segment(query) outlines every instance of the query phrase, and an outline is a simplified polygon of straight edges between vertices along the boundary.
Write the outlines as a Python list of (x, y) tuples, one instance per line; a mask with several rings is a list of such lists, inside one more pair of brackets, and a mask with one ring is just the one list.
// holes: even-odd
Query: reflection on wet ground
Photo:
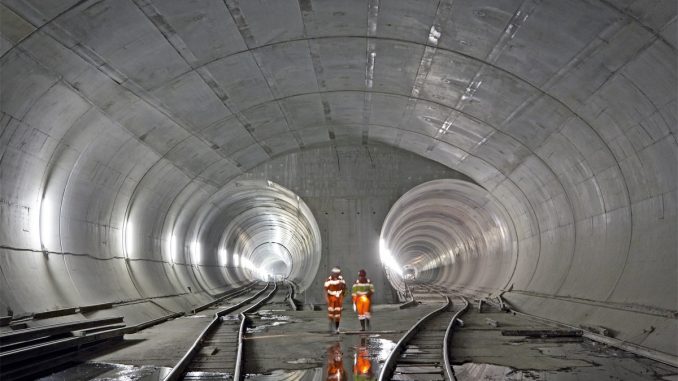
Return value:
[(347, 379), (347, 375), (343, 360), (344, 356), (341, 344), (340, 342), (336, 342), (330, 346), (327, 351), (326, 381), (342, 381)]
[(198, 371), (192, 371), (185, 374), (185, 379), (193, 379), (191, 380), (199, 379), (203, 379), (213, 381), (233, 381), (233, 377), (231, 374), (225, 373), (206, 372)]
[(271, 327), (275, 327), (293, 323), (302, 323), (302, 320), (294, 319), (287, 315), (282, 315), (274, 312), (284, 312), (284, 310), (261, 310), (247, 316), (254, 321), (254, 326), (247, 328), (246, 333), (248, 334), (266, 332)]
[(278, 370), (274, 371), (270, 374), (262, 375), (247, 375), (245, 379), (247, 380), (266, 381), (323, 381), (323, 368), (313, 368), (315, 369), (297, 370)]
[(104, 363), (84, 363), (40, 379), (42, 381), (73, 381), (96, 380), (107, 381), (111, 380), (128, 381), (157, 381), (161, 380), (168, 374), (171, 369), (166, 367), (144, 366), (137, 366), (116, 364)]
[[(294, 381), (342, 381), (346, 380), (371, 381), (376, 380), (384, 361), (395, 346), (393, 341), (381, 338), (378, 334), (366, 335), (347, 335), (343, 337), (343, 341), (332, 342), (326, 349), (324, 367), (319, 367), (301, 370), (276, 370), (268, 374), (253, 374), (247, 375), (246, 379), (253, 381), (271, 381), (275, 380)], [(286, 362), (292, 364), (309, 364), (314, 363), (312, 359), (301, 358)]]
[(373, 363), (374, 354), (370, 352), (367, 337), (361, 337), (360, 344), (355, 350), (356, 352), (354, 356), (353, 371), (354, 379), (359, 380), (374, 380), (375, 375), (375, 371)]

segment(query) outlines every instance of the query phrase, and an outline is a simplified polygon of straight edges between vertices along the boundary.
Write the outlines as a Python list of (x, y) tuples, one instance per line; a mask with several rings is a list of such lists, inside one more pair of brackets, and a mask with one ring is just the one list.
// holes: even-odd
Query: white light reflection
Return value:
[(170, 237), (168, 245), (169, 245), (168, 251), (170, 260), (171, 263), (175, 263), (177, 260), (177, 258), (175, 258), (176, 254), (176, 236), (173, 234), (171, 234)]
[(128, 258), (132, 256), (132, 254), (134, 246), (134, 224), (129, 220), (128, 220), (125, 228), (124, 241), (124, 245), (126, 254)]
[(380, 259), (382, 263), (385, 267), (390, 269), (402, 277), (403, 274), (401, 266), (400, 266), (392, 255), (391, 251), (387, 248), (385, 243), (383, 239), (380, 239)]
[(221, 266), (226, 266), (228, 262), (228, 254), (226, 249), (222, 248), (218, 250), (219, 255), (219, 258)]
[(438, 43), (439, 39), (441, 36), (441, 32), (437, 29), (435, 25), (433, 25), (430, 30), (428, 40), (431, 45), (436, 46)]
[(45, 195), (40, 206), (39, 221), (39, 231), (37, 237), (39, 245), (43, 245), (45, 249), (53, 248), (59, 250), (54, 246), (52, 241), (56, 235), (54, 229), (55, 225), (58, 228), (59, 224), (58, 218), (55, 222), (54, 206), (49, 196)]
[(201, 260), (201, 247), (200, 242), (196, 240), (194, 243), (193, 248), (193, 253), (192, 251), (193, 257), (193, 264), (197, 264), (196, 265), (200, 264)]

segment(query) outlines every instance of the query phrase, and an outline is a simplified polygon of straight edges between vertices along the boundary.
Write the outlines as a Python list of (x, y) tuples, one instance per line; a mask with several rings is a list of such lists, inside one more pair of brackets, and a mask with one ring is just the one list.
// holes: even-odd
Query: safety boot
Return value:
[(366, 324), (365, 320), (360, 320), (361, 330), (361, 331), (365, 331), (366, 325)]
[(370, 319), (365, 319), (366, 323), (364, 324), (366, 324), (366, 328), (368, 331), (371, 330)]

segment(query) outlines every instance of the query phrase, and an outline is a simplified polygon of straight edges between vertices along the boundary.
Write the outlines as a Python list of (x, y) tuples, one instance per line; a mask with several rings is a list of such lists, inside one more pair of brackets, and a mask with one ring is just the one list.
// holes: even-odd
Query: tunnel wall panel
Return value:
[(104, 260), (97, 259), (82, 255), (80, 256), (69, 256), (63, 257), (72, 281), (80, 296), (79, 305), (91, 305), (105, 303), (115, 303), (139, 298), (139, 293), (134, 287), (130, 279), (130, 275), (125, 265), (124, 260), (120, 258)]
[(159, 297), (181, 293), (175, 285), (171, 283), (167, 276), (166, 272), (169, 265), (161, 262), (153, 262), (145, 260), (131, 260), (127, 262), (130, 275), (135, 286), (141, 295), (148, 298)]
[(70, 280), (70, 276), (64, 260), (60, 255), (45, 255), (39, 252), (19, 251), (2, 248), (0, 258), (2, 266), (2, 272), (8, 286), (7, 290), (9, 305), (15, 316), (26, 315), (38, 311), (47, 311), (75, 307), (82, 303), (78, 291)]
[[(665, 194), (639, 202), (633, 205), (634, 226), (629, 255), (623, 272), (614, 291), (609, 297), (611, 301), (661, 308), (674, 311), (678, 309), (678, 292), (675, 287), (662, 288), (662, 284), (669, 284), (678, 278), (678, 265), (676, 251), (678, 244), (675, 232), (678, 231), (676, 209), (676, 191)], [(661, 292), (654, 292), (661, 288)]]

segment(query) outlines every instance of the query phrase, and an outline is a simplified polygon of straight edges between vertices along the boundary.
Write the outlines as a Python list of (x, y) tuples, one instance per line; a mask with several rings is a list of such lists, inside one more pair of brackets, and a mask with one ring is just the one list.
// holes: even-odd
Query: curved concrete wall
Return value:
[(401, 197), (392, 207), (384, 222), (380, 237), (381, 242), (380, 255), (394, 286), (404, 291), (403, 272), (407, 267), (413, 269), (418, 282), (439, 284), (449, 287), (487, 293), (507, 288), (516, 269), (518, 261), (518, 250), (515, 226), (503, 206), (483, 188), (465, 181), (444, 179), (427, 182), (414, 188)]
[(195, 214), (186, 237), (180, 242), (190, 242), (189, 250), (182, 255), (178, 252), (172, 254), (200, 267), (205, 289), (212, 289), (244, 280), (268, 280), (274, 277), (290, 280), (303, 292), (313, 280), (320, 262), (321, 248), (320, 231), (313, 215), (305, 202), (292, 192), (270, 181), (234, 181), (214, 194)]
[[(677, 271), (677, 130), (676, 1), (631, 2), (587, 1), (391, 1), (276, 1), (268, 3), (202, 0), (198, 2), (121, 0), (48, 2), (4, 0), (0, 4), (0, 129), (0, 255), (2, 307), (19, 313), (117, 300), (184, 298), (190, 286), (195, 300), (209, 300), (214, 291), (187, 266), (173, 266), (162, 256), (173, 231), (191, 232), (192, 216), (234, 178), (282, 154), (314, 146), (388, 144), (431, 159), (469, 176), (503, 206), (515, 226), (517, 264), (507, 299), (524, 310), (570, 322), (611, 326), (621, 339), (676, 355)], [(485, 280), (472, 286), (481, 289), (497, 287)]]

